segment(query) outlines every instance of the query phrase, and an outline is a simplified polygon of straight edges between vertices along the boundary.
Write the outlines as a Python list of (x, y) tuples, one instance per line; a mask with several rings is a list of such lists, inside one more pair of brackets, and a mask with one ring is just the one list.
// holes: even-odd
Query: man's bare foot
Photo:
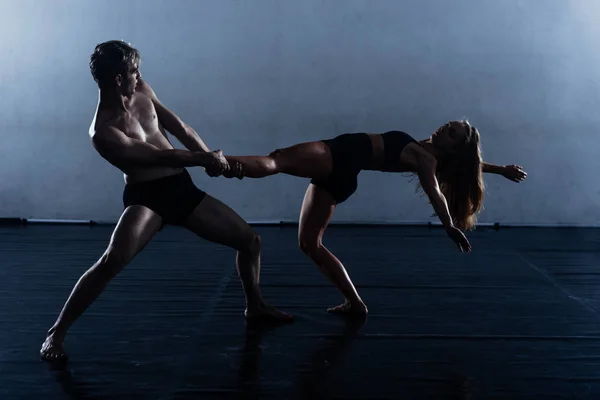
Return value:
[(356, 314), (360, 315), (364, 315), (368, 314), (368, 309), (364, 303), (351, 303), (348, 299), (344, 303), (338, 306), (330, 308), (329, 307), (327, 311), (330, 313)]
[(265, 303), (261, 303), (258, 307), (247, 308), (244, 313), (245, 317), (249, 320), (253, 320), (254, 321), (259, 320), (289, 322), (293, 321), (293, 317), (285, 312), (279, 310), (273, 306), (269, 305)]
[(41, 348), (40, 352), (40, 356), (42, 360), (49, 361), (66, 361), (68, 358), (63, 346), (62, 340), (55, 339), (53, 335), (49, 335), (44, 342)]

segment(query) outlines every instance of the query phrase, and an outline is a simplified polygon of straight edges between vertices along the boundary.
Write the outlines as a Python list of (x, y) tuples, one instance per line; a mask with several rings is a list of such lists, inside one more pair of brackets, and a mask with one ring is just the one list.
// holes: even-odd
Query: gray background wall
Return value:
[[(598, 147), (600, 56), (596, 48), (600, 38), (599, 2), (559, 0), (455, 0), (299, 0), (188, 0), (51, 0), (1, 1), (0, 82), (0, 217), (117, 220), (121, 210), (122, 175), (95, 153), (86, 134), (97, 102), (97, 89), (88, 70), (89, 56), (97, 42), (122, 38), (137, 47), (143, 55), (142, 74), (164, 102), (200, 133), (209, 146), (233, 154), (265, 154), (279, 147), (356, 131), (377, 132), (400, 128), (422, 139), (448, 119), (466, 116), (481, 130), (485, 160), (495, 163), (516, 163), (525, 166), (530, 179), (517, 185), (494, 175), (486, 177), (488, 192), (482, 222), (595, 225), (600, 223), (600, 196)], [(249, 221), (296, 220), (308, 180), (284, 176), (242, 181), (208, 178), (201, 169), (191, 170), (196, 184), (227, 203)], [(362, 172), (357, 194), (337, 210), (334, 221), (429, 221), (431, 212), (426, 200), (414, 194), (414, 185), (404, 176)]]

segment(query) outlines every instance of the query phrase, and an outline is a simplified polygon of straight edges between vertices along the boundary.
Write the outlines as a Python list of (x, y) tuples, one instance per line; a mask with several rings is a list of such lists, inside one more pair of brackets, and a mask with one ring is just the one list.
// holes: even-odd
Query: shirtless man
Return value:
[[(220, 150), (211, 152), (194, 130), (160, 102), (150, 86), (142, 80), (139, 71), (140, 56), (138, 51), (122, 41), (110, 41), (97, 45), (90, 59), (91, 72), (100, 89), (98, 106), (90, 128), (90, 135), (94, 147), (103, 158), (125, 174), (124, 209), (103, 255), (78, 281), (54, 324), (49, 330), (40, 351), (43, 360), (67, 360), (63, 342), (69, 328), (100, 294), (107, 285), (148, 243), (164, 224), (182, 225), (204, 239), (237, 249), (237, 270), (246, 296), (246, 319), (264, 318), (280, 320), (291, 320), (291, 316), (263, 302), (259, 286), (261, 244), (259, 235), (238, 215), (224, 204), (196, 187), (185, 167), (202, 166), (210, 176), (217, 176), (226, 171), (233, 173)], [(174, 149), (166, 135), (165, 130), (175, 136), (189, 151)]]

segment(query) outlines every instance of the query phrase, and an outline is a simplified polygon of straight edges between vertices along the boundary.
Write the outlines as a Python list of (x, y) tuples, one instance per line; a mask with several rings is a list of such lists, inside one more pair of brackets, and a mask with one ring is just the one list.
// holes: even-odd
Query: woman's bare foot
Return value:
[(330, 313), (356, 314), (363, 315), (368, 314), (368, 309), (364, 303), (351, 303), (348, 299), (344, 303), (338, 306), (330, 308), (329, 307), (327, 311)]
[(42, 360), (49, 361), (66, 361), (68, 358), (63, 346), (63, 341), (57, 339), (51, 334), (47, 336), (47, 337), (42, 345), (40, 352), (40, 356)]
[(246, 309), (244, 315), (249, 320), (266, 320), (286, 322), (290, 322), (294, 319), (292, 316), (284, 312), (279, 310), (273, 306), (269, 305), (265, 303), (261, 303), (256, 307), (250, 307)]

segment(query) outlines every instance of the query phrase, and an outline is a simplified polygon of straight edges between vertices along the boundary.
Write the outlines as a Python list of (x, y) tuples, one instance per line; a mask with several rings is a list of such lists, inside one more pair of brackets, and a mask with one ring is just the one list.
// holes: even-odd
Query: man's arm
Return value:
[(193, 128), (185, 123), (172, 111), (163, 104), (162, 104), (149, 84), (140, 79), (137, 90), (143, 92), (151, 98), (157, 113), (158, 119), (162, 126), (181, 142), (185, 147), (191, 151), (198, 152), (210, 152), (209, 148), (202, 140)]
[[(148, 166), (182, 167), (195, 166), (213, 167), (219, 164), (223, 164), (222, 170), (226, 168), (227, 163), (223, 156), (219, 157), (213, 153), (199, 152), (193, 152), (185, 150), (171, 149), (163, 150), (144, 142), (130, 138), (117, 128), (111, 127), (104, 127), (94, 134), (92, 141), (94, 146), (102, 157), (113, 164), (123, 167)], [(224, 163), (220, 159), (224, 159)]]

